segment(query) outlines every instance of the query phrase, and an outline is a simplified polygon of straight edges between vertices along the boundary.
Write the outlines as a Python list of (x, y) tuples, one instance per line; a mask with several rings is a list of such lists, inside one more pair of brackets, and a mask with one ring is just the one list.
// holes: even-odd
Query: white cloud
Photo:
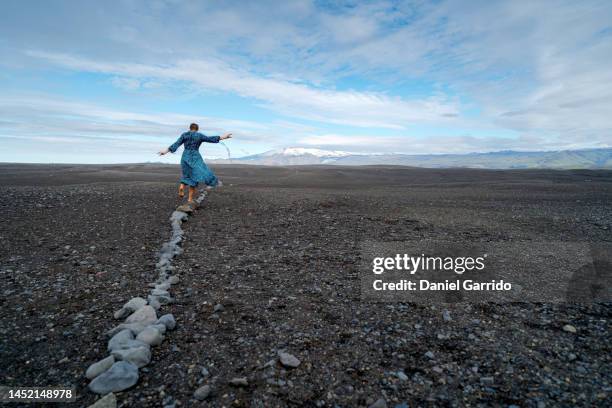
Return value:
[(476, 152), (491, 152), (503, 150), (529, 151), (540, 150), (560, 150), (589, 148), (612, 147), (612, 141), (606, 144), (593, 140), (583, 140), (579, 141), (563, 139), (553, 136), (548, 136), (525, 134), (514, 137), (492, 137), (465, 135), (446, 135), (442, 133), (429, 137), (423, 137), (411, 135), (396, 136), (364, 135), (312, 134), (301, 138), (297, 141), (297, 145), (330, 150), (340, 150), (358, 153), (392, 153), (415, 154), (436, 154), (447, 153), (460, 154)]
[(148, 65), (128, 63), (100, 62), (70, 55), (28, 50), (28, 55), (45, 59), (55, 64), (75, 70), (120, 75), (124, 77), (141, 79), (156, 78), (165, 80), (186, 81), (205, 89), (232, 93), (259, 101), (268, 107), (280, 113), (293, 117), (343, 125), (400, 129), (414, 123), (438, 123), (448, 121), (460, 114), (457, 102), (441, 96), (434, 96), (422, 99), (408, 100), (374, 92), (340, 91), (317, 88), (304, 84), (258, 75), (231, 67), (221, 61), (209, 60), (184, 60), (171, 65)]

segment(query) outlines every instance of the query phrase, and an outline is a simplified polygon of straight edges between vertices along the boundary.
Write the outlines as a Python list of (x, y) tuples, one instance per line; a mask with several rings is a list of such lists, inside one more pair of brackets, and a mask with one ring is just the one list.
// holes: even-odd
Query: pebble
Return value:
[(119, 360), (127, 361), (138, 367), (142, 367), (148, 364), (151, 360), (151, 352), (148, 346), (140, 346), (140, 347), (125, 349), (114, 350), (112, 353), (113, 356)]
[(178, 283), (179, 282), (179, 278), (178, 275), (173, 275), (168, 278), (168, 282), (173, 285)]
[(248, 381), (246, 377), (236, 377), (238, 378), (234, 378), (229, 381), (230, 384), (236, 386), (248, 386)]
[(301, 364), (300, 360), (291, 354), (285, 352), (279, 351), (278, 354), (281, 364), (286, 367), (293, 368), (297, 367)]
[(193, 395), (195, 399), (200, 400), (200, 401), (204, 400), (210, 396), (212, 390), (210, 386), (208, 385), (204, 385), (196, 390)]
[(221, 304), (216, 304), (213, 309), (213, 313), (214, 311), (215, 313), (224, 311), (224, 306)]
[(109, 393), (88, 407), (89, 408), (116, 408), (117, 406), (117, 400), (114, 394), (113, 393)]
[(563, 330), (570, 333), (576, 333), (577, 331), (577, 329), (572, 325), (568, 324), (563, 326)]
[(161, 324), (165, 325), (168, 330), (173, 330), (176, 326), (176, 322), (174, 316), (171, 314), (166, 314), (162, 316), (157, 320), (157, 324)]
[(494, 383), (494, 378), (492, 377), (481, 377), (480, 379), (480, 383), (490, 385)]
[(442, 313), (443, 319), (444, 321), (448, 322), (452, 321), (452, 318), (449, 311), (445, 309)]
[(153, 346), (161, 344), (163, 340), (163, 337), (159, 330), (153, 326), (149, 326), (137, 335), (136, 340), (138, 340)]
[(114, 363), (112, 367), (92, 380), (89, 385), (89, 388), (92, 392), (103, 395), (113, 392), (118, 392), (129, 388), (136, 384), (138, 380), (138, 369), (135, 365), (125, 361), (121, 361)]
[(205, 377), (205, 378), (210, 376), (210, 372), (209, 371), (206, 367), (202, 367), (201, 371), (200, 372), (203, 377)]
[(383, 398), (379, 398), (379, 399), (369, 406), (369, 408), (387, 408), (387, 404), (385, 400)]
[(430, 359), (434, 359), (434, 353), (430, 351), (428, 351), (425, 353), (425, 357), (429, 358)]
[(86, 378), (91, 380), (110, 368), (115, 362), (115, 358), (111, 355), (97, 362), (90, 365), (85, 374)]
[(400, 381), (406, 381), (408, 380), (408, 376), (402, 371), (399, 371), (395, 373), (397, 377)]

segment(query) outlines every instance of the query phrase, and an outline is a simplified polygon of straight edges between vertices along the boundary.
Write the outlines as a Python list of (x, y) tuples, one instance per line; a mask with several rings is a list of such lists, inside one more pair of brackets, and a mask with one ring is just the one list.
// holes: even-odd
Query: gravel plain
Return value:
[[(276, 168), (225, 165), (215, 167), (225, 187), (211, 193), (184, 225), (183, 253), (172, 261), (180, 280), (171, 290), (176, 302), (162, 306), (162, 313), (173, 313), (178, 325), (152, 353), (151, 363), (141, 369), (138, 383), (132, 388), (116, 395), (119, 407), (197, 406), (254, 407), (314, 406), (324, 407), (467, 406), (534, 407), (612, 405), (610, 337), (611, 303), (559, 304), (536, 303), (423, 305), (407, 303), (361, 302), (358, 273), (361, 243), (368, 240), (391, 241), (430, 239), (482, 242), (575, 241), (599, 244), (612, 242), (612, 171), (506, 171), (417, 169), (379, 166), (358, 168), (314, 166)], [(107, 331), (118, 323), (112, 316), (128, 299), (148, 294), (147, 284), (156, 279), (155, 265), (160, 247), (171, 235), (169, 216), (180, 202), (176, 195), (177, 166), (147, 165), (26, 165), (4, 164), (0, 166), (0, 277), (2, 281), (0, 319), (0, 384), (16, 386), (76, 386), (78, 401), (65, 406), (88, 406), (100, 398), (88, 390), (85, 369), (106, 356)]]

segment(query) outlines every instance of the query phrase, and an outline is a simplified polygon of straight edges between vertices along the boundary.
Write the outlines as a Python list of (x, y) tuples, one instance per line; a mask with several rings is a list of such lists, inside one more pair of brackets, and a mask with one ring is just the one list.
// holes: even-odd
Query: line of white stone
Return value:
[(207, 193), (203, 192), (196, 199), (196, 205), (183, 205), (173, 212), (170, 218), (172, 233), (170, 240), (164, 243), (159, 252), (159, 257), (156, 267), (157, 277), (156, 281), (150, 284), (151, 289), (146, 299), (139, 297), (132, 298), (119, 310), (114, 313), (115, 319), (126, 319), (123, 323), (119, 324), (107, 333), (111, 336), (107, 346), (109, 356), (89, 366), (85, 374), (90, 381), (89, 388), (92, 392), (107, 396), (97, 402), (94, 406), (108, 399), (116, 401), (113, 393), (125, 390), (133, 386), (137, 383), (139, 376), (138, 370), (151, 362), (151, 347), (161, 344), (167, 331), (175, 329), (176, 323), (173, 314), (165, 314), (158, 318), (159, 309), (173, 301), (169, 291), (172, 285), (178, 283), (179, 277), (173, 274), (174, 268), (172, 264), (173, 258), (182, 253), (181, 243), (183, 239), (182, 223), (186, 221), (193, 209), (204, 200)]

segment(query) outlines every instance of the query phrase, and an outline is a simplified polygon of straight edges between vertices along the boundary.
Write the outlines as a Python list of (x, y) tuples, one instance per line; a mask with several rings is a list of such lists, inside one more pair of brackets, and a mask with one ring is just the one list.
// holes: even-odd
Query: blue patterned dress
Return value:
[(209, 186), (217, 186), (218, 180), (214, 173), (208, 168), (198, 150), (200, 146), (203, 142), (212, 143), (217, 143), (221, 140), (219, 136), (207, 136), (198, 132), (190, 131), (182, 134), (175, 143), (168, 147), (173, 154), (181, 145), (184, 145), (184, 151), (182, 155), (181, 162), (182, 176), (180, 182), (192, 186), (197, 186), (200, 181)]

